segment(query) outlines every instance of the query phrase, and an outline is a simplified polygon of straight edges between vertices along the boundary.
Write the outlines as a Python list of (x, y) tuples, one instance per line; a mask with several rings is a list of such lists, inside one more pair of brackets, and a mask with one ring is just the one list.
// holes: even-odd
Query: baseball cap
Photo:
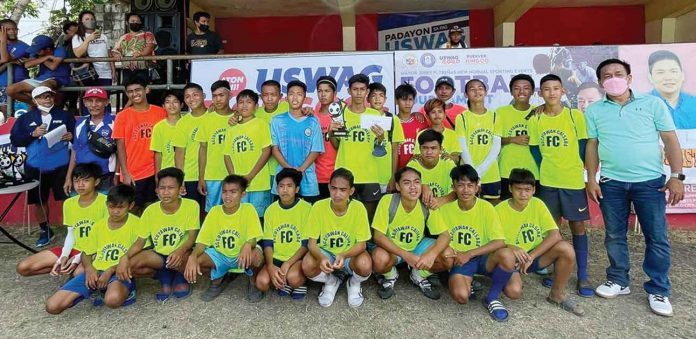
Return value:
[(436, 80), (436, 84), (435, 88), (437, 88), (441, 85), (446, 84), (450, 86), (454, 91), (455, 87), (454, 85), (454, 81), (451, 77), (447, 76), (441, 76)]
[(97, 87), (92, 87), (88, 89), (87, 89), (84, 95), (83, 94), (83, 98), (89, 98), (93, 97), (101, 99), (107, 99), (107, 94), (105, 90), (101, 88)]
[(52, 38), (46, 35), (39, 35), (33, 38), (31, 45), (27, 50), (26, 52), (31, 55), (35, 55), (41, 50), (45, 48), (52, 47), (54, 43)]
[(463, 33), (463, 31), (459, 26), (455, 25), (456, 26), (452, 26), (449, 31), (450, 34), (455, 32), (462, 33)]
[(28, 56), (27, 50), (28, 52), (29, 47), (26, 43), (19, 41), (17, 43), (11, 44), (13, 45), (9, 48), (9, 52), (13, 59), (19, 59)]
[(43, 94), (48, 92), (53, 93), (55, 93), (52, 89), (46, 86), (39, 86), (33, 89), (31, 94), (33, 99)]

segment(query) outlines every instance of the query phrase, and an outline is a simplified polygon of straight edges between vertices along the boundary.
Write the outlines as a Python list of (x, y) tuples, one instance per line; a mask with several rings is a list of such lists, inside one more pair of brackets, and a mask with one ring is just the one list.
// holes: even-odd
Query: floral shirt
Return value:
[[(157, 45), (154, 34), (146, 31), (142, 31), (138, 32), (130, 32), (123, 35), (119, 38), (114, 47), (114, 50), (120, 53), (124, 57), (128, 57), (133, 56), (137, 51), (141, 56), (147, 45), (148, 44), (152, 44)], [(148, 69), (148, 61), (129, 61), (123, 63), (123, 68), (144, 69)]]

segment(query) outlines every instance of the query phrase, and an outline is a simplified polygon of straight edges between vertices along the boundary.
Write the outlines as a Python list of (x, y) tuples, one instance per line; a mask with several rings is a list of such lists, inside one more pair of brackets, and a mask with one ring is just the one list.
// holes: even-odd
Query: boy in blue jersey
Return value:
[[(306, 97), (306, 86), (302, 81), (295, 80), (288, 83), (287, 88), (287, 100), (289, 104), (290, 110), (273, 118), (271, 122), (272, 153), (279, 165), (273, 169), (273, 175), (284, 168), (294, 168), (303, 173), (299, 194), (310, 203), (316, 201), (319, 196), (318, 182), (314, 162), (319, 155), (324, 152), (324, 147), (320, 124), (317, 118), (313, 116), (305, 116), (302, 110), (302, 106)], [(277, 183), (273, 182), (272, 194), (277, 195)]]

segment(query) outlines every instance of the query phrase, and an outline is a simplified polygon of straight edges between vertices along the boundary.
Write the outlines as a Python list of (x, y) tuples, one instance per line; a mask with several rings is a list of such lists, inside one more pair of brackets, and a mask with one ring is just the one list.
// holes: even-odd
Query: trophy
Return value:
[(334, 102), (329, 105), (328, 110), (329, 113), (333, 122), (339, 123), (343, 126), (337, 130), (329, 132), (332, 137), (348, 137), (348, 132), (345, 126), (345, 122), (344, 111), (347, 106), (343, 100), (339, 99), (339, 102)]

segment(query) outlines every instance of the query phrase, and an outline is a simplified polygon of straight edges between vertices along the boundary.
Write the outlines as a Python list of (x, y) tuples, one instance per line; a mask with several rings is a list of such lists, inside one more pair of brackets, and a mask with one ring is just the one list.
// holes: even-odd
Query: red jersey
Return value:
[[(465, 106), (454, 104), (450, 108), (446, 110), (446, 117), (443, 121), (443, 126), (450, 129), (455, 130), (455, 125), (456, 117), (467, 110)], [(427, 115), (424, 110), (424, 107), (421, 107), (420, 111), (427, 119)]]
[(167, 112), (162, 108), (151, 104), (146, 111), (138, 111), (131, 107), (125, 109), (117, 114), (115, 120), (112, 135), (112, 139), (124, 139), (127, 159), (126, 162), (128, 171), (134, 180), (141, 180), (155, 175), (154, 156), (154, 152), (150, 150), (150, 143), (152, 135), (153, 126), (160, 121), (166, 118)]
[(404, 142), (400, 145), (397, 169), (399, 169), (406, 166), (414, 154), (415, 148), (416, 138), (419, 132), (429, 127), (427, 120), (420, 122), (412, 115), (406, 120), (401, 120), (401, 123), (404, 135)]
[(318, 119), (320, 124), (324, 143), (324, 153), (320, 154), (315, 161), (317, 179), (318, 183), (329, 183), (332, 172), (333, 174), (337, 154), (337, 150), (333, 146), (329, 140), (328, 135), (330, 125), (332, 120), (330, 115), (319, 113), (318, 109), (315, 110), (315, 115)]

